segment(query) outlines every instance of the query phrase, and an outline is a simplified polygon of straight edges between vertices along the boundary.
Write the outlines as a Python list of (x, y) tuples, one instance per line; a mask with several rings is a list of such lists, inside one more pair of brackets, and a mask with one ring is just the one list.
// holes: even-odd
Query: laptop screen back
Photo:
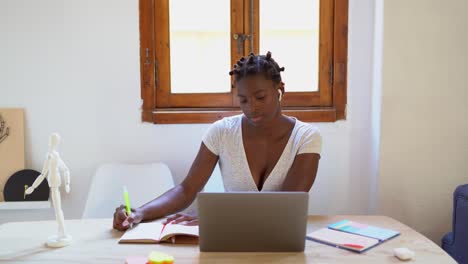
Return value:
[(308, 192), (230, 192), (226, 193), (198, 193), (198, 206), (200, 245), (200, 251), (229, 251), (246, 252), (250, 251), (265, 252), (299, 252), (304, 250), (307, 220), (308, 202)]

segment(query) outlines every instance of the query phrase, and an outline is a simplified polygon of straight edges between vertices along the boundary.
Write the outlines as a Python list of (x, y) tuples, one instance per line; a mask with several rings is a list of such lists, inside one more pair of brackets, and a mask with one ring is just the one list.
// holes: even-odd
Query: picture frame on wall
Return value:
[(0, 108), (0, 202), (4, 202), (4, 187), (8, 179), (16, 172), (25, 169), (24, 130), (24, 109), (20, 108)]

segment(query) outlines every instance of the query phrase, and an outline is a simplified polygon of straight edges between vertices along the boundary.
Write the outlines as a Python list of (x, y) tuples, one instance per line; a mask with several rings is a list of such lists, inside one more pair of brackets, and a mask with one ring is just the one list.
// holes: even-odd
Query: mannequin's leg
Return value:
[(58, 188), (52, 188), (51, 195), (52, 193), (52, 198), (55, 211), (56, 219), (58, 223), (59, 233), (59, 237), (61, 237), (65, 236), (66, 233), (65, 232), (64, 217), (63, 212), (61, 208), (61, 205), (60, 192)]

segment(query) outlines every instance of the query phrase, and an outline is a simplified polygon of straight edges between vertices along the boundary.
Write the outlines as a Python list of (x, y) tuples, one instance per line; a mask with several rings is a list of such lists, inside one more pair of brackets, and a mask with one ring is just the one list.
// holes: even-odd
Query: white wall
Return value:
[[(209, 125), (154, 125), (140, 122), (139, 43), (138, 20), (138, 1), (121, 0), (79, 1), (45, 0), (41, 1), (25, 0), (0, 0), (0, 107), (24, 107), (26, 114), (26, 163), (28, 168), (40, 170), (47, 147), (48, 135), (54, 131), (60, 132), (64, 140), (61, 149), (62, 157), (71, 169), (73, 179), (71, 195), (64, 197), (64, 209), (66, 218), (80, 218), (92, 175), (99, 164), (112, 161), (137, 163), (159, 161), (167, 163), (178, 181), (184, 177), (198, 149), (201, 136)], [(324, 137), (324, 146), (317, 179), (311, 193), (310, 214), (367, 214), (369, 209), (371, 178), (376, 176), (376, 168), (368, 163), (376, 158), (369, 137), (373, 137), (371, 113), (372, 81), (372, 60), (374, 7), (372, 0), (351, 0), (349, 19), (348, 121), (318, 124)], [(51, 210), (35, 212), (0, 211), (0, 222), (15, 220), (46, 219), (52, 218)]]
[(468, 111), (468, 51), (468, 19), (466, 15), (468, 8), (468, 0), (444, 0), (392, 0), (384, 2), (383, 82), (381, 152), (379, 187), (380, 212), (393, 217), (415, 228), (433, 240), (440, 243), (441, 236), (451, 229), (452, 213), (452, 194), (456, 186), (468, 182), (468, 120), (465, 115)]

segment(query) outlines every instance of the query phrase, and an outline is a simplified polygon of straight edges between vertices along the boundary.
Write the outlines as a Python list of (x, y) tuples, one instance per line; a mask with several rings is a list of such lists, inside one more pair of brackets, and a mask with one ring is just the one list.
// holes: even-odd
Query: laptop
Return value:
[(199, 238), (200, 252), (304, 252), (308, 211), (308, 192), (228, 192), (226, 193), (198, 193)]

